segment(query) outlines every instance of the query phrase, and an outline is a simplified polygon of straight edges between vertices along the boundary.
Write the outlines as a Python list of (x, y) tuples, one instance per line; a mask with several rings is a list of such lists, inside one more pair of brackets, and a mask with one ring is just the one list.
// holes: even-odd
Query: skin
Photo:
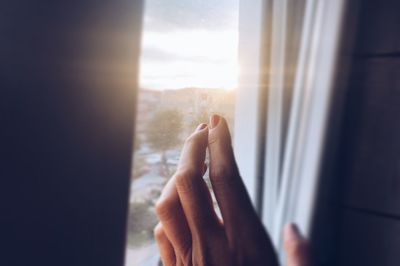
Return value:
[[(253, 207), (237, 168), (232, 148), (229, 130), (225, 119), (214, 114), (210, 119), (209, 125), (201, 123), (185, 142), (176, 172), (166, 185), (156, 206), (156, 211), (160, 221), (154, 230), (155, 237), (159, 247), (163, 265), (169, 266), (174, 265), (232, 265), (236, 266), (247, 265), (260, 265), (273, 266), (278, 265), (277, 258), (269, 237)], [(295, 225), (291, 224), (284, 227), (284, 246), (288, 257), (287, 266), (305, 266), (309, 265), (307, 246), (306, 242)], [(218, 218), (213, 207), (210, 193), (205, 182), (202, 178), (207, 168), (204, 163), (207, 149), (210, 157), (210, 177), (212, 185), (222, 216), (222, 220)]]

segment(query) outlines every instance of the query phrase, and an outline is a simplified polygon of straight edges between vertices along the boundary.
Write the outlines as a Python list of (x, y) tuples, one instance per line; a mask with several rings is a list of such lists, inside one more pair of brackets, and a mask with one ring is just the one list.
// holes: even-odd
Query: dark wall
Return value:
[(88, 0), (70, 1), (39, 1), (13, 0), (0, 2), (0, 236), (0, 265), (8, 266), (17, 265), (122, 265), (124, 251), (134, 114), (139, 33), (141, 20), (142, 2), (125, 0), (103, 1)]
[(336, 191), (336, 202), (337, 210), (335, 218), (337, 224), (336, 233), (336, 260), (334, 265), (344, 265), (383, 266), (400, 265), (400, 102), (400, 2), (395, 0), (368, 1), (360, 1), (359, 12), (355, 34), (354, 50), (350, 53), (351, 63), (344, 104), (344, 114), (340, 137), (335, 174), (339, 185)]

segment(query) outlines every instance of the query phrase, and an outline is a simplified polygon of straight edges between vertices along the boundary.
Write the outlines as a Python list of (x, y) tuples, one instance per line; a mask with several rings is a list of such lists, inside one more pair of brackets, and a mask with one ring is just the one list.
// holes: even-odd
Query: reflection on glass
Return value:
[(153, 235), (153, 229), (158, 222), (154, 207), (163, 187), (174, 172), (176, 168), (184, 138), (190, 134), (199, 123), (207, 123), (210, 114), (217, 113), (226, 117), (233, 129), (233, 121), (237, 67), (238, 0), (208, 1), (177, 1), (148, 0), (146, 4), (145, 18), (143, 31), (140, 70), (140, 88), (136, 124), (134, 159), (132, 176), (126, 259), (126, 266), (154, 266), (159, 264), (158, 250)]

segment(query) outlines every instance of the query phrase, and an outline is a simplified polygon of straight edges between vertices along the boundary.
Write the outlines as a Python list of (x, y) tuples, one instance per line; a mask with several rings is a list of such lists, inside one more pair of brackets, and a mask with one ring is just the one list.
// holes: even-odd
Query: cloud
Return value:
[[(177, 56), (175, 57), (195, 58), (193, 57), (215, 60), (226, 60), (232, 57), (237, 51), (237, 46), (238, 40), (237, 31), (231, 30), (220, 31), (212, 30), (202, 29), (200, 30), (179, 30), (167, 32), (160, 32), (148, 31), (144, 33), (142, 43), (143, 51), (146, 52), (143, 56), (149, 55), (154, 58), (154, 56), (167, 57)], [(150, 50), (153, 54), (152, 55), (148, 54)]]
[(182, 55), (176, 53), (165, 51), (161, 49), (150, 47), (143, 47), (141, 53), (142, 62), (143, 61), (155, 63), (167, 63), (173, 61), (189, 61), (201, 63), (205, 63), (222, 64), (228, 60), (221, 58), (223, 59), (215, 58), (211, 58), (198, 55), (192, 55), (188, 56)]
[(146, 15), (142, 40), (140, 82), (141, 86), (155, 89), (189, 87), (193, 86), (200, 87), (221, 87), (228, 88), (235, 87), (237, 71), (237, 53), (238, 35), (237, 0), (210, 1), (187, 0), (183, 1), (179, 0), (164, 1), (158, 0), (147, 0)]
[(159, 31), (164, 31), (173, 30), (177, 28), (182, 29), (211, 28), (221, 30), (231, 28), (236, 25), (236, 20), (238, 16), (238, 0), (167, 0), (148, 0), (146, 2), (145, 15), (145, 23), (154, 30)]

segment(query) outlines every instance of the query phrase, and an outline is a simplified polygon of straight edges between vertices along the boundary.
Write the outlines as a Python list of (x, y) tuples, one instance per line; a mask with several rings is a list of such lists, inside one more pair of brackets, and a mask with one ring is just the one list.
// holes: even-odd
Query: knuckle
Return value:
[(234, 177), (233, 172), (229, 167), (223, 166), (215, 166), (210, 169), (210, 174), (213, 186), (217, 187), (217, 188), (221, 187), (232, 186), (235, 182), (236, 178)]
[(155, 208), (157, 214), (160, 219), (160, 220), (167, 221), (171, 220), (173, 218), (173, 214), (177, 206), (178, 202), (178, 200), (174, 198), (166, 198), (161, 200), (160, 200), (156, 203)]
[(191, 190), (195, 189), (194, 178), (195, 178), (197, 174), (195, 170), (188, 168), (190, 169), (186, 169), (178, 171), (175, 176), (176, 182), (176, 186), (178, 191), (182, 191), (184, 192), (193, 191)]
[(160, 224), (156, 224), (158, 225), (154, 228), (153, 233), (156, 240), (158, 240), (162, 239), (163, 235), (164, 237), (164, 232), (161, 225)]

